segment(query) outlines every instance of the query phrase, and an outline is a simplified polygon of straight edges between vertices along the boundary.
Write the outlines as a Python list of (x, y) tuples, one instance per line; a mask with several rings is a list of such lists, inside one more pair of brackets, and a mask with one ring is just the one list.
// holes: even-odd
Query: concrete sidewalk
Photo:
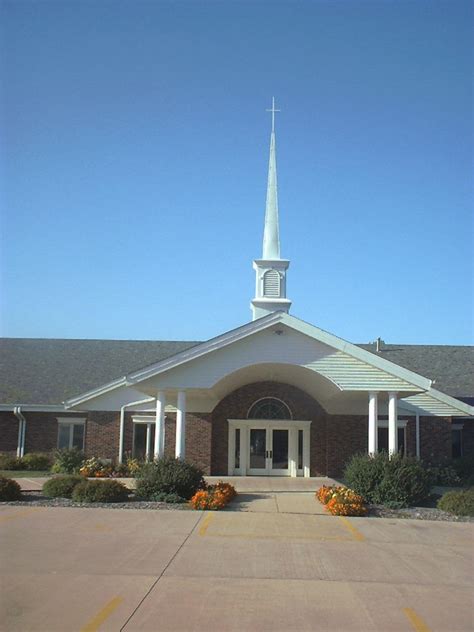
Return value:
[[(213, 484), (222, 481), (230, 483), (235, 487), (238, 492), (302, 492), (315, 491), (322, 485), (331, 485), (337, 483), (334, 479), (323, 477), (313, 477), (307, 478), (299, 477), (295, 478), (289, 477), (264, 477), (256, 476), (242, 477), (236, 476), (232, 477), (224, 476), (215, 477), (206, 475), (205, 479), (208, 483)], [(40, 491), (44, 482), (49, 478), (17, 478), (11, 477), (18, 482), (24, 491)], [(135, 479), (131, 478), (116, 478), (132, 490), (135, 486)]]
[(289, 629), (312, 632), (473, 632), (472, 584), (474, 561), (474, 524), (336, 517), (325, 514), (311, 492), (291, 493), (243, 493), (225, 511), (215, 512), (96, 509), (0, 506), (1, 575), (0, 580), (0, 629), (10, 632), (122, 631), (127, 632), (177, 631), (182, 632), (283, 632)]

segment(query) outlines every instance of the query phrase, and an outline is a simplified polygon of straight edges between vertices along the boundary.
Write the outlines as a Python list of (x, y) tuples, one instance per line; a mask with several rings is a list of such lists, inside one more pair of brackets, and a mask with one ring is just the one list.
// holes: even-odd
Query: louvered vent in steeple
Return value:
[(275, 270), (268, 270), (264, 275), (264, 297), (280, 297), (280, 274)]

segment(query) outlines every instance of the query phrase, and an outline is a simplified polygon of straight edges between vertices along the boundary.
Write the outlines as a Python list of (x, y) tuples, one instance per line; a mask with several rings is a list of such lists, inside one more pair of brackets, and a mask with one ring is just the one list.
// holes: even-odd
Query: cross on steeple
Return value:
[(271, 112), (272, 114), (272, 133), (274, 133), (275, 115), (276, 112), (281, 112), (281, 110), (279, 109), (275, 109), (275, 99), (276, 98), (272, 97), (272, 108), (270, 109), (266, 109), (267, 112)]

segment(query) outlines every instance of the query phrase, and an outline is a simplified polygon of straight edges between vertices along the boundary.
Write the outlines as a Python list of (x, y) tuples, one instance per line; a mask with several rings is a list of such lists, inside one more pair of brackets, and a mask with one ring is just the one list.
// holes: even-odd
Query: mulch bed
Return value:
[(20, 501), (14, 501), (0, 502), (0, 506), (4, 505), (50, 507), (66, 507), (89, 508), (126, 509), (177, 510), (193, 510), (187, 503), (171, 503), (148, 501), (136, 499), (132, 496), (129, 501), (110, 503), (83, 503), (75, 502), (71, 499), (59, 498), (48, 498), (39, 492), (23, 492), (23, 499)]
[(453, 522), (474, 522), (474, 517), (466, 516), (456, 516), (435, 507), (412, 507), (396, 509), (392, 509), (379, 505), (369, 505), (369, 517), (404, 519), (427, 520)]

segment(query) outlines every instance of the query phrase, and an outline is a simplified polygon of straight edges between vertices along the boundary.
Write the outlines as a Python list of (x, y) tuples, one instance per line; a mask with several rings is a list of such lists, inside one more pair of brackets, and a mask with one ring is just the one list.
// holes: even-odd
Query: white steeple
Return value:
[(292, 302), (286, 298), (286, 271), (290, 262), (280, 257), (279, 224), (277, 184), (276, 157), (275, 128), (275, 113), (280, 111), (275, 108), (275, 101), (273, 97), (272, 102), (272, 108), (266, 111), (272, 112), (272, 123), (266, 204), (262, 259), (253, 261), (253, 267), (256, 272), (256, 293), (251, 305), (254, 320), (273, 312), (278, 311), (288, 312)]

